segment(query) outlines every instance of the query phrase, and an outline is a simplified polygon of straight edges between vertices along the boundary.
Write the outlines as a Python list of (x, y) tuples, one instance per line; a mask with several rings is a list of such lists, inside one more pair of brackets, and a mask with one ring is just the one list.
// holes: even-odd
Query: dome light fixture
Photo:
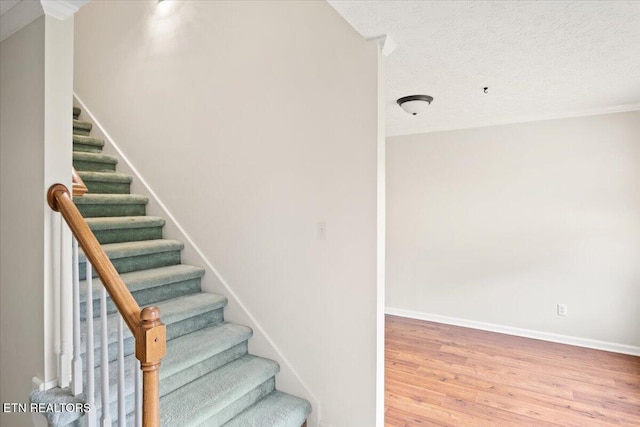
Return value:
[(397, 101), (398, 105), (405, 111), (410, 114), (414, 115), (414, 116), (423, 111), (428, 107), (433, 100), (433, 97), (426, 95), (413, 95), (400, 98)]

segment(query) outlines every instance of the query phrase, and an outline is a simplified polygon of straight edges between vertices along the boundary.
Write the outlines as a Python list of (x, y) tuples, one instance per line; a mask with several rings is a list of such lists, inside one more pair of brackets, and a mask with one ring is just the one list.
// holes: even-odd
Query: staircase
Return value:
[[(200, 284), (205, 271), (202, 267), (181, 264), (182, 241), (163, 239), (164, 218), (146, 215), (147, 196), (130, 194), (131, 176), (116, 172), (117, 158), (102, 153), (104, 141), (90, 136), (92, 123), (78, 120), (81, 110), (73, 108), (73, 165), (89, 190), (83, 197), (74, 198), (74, 202), (140, 306), (154, 305), (160, 308), (163, 323), (167, 326), (167, 352), (160, 369), (160, 417), (162, 426), (297, 427), (303, 425), (311, 410), (310, 404), (305, 400), (275, 390), (275, 376), (280, 370), (276, 362), (248, 354), (248, 340), (253, 333), (248, 327), (224, 321), (224, 310), (227, 300), (224, 296), (202, 292)], [(117, 421), (116, 389), (117, 353), (116, 309), (109, 300), (107, 308), (109, 315), (110, 407), (112, 421)], [(97, 277), (93, 281), (93, 300), (87, 301), (86, 282), (81, 282), (81, 317), (84, 331), (87, 304), (92, 304), (95, 317), (99, 312), (100, 281)], [(135, 362), (133, 338), (125, 331), (125, 346), (127, 377), (133, 377)], [(133, 425), (134, 393), (133, 381), (127, 379), (127, 426)], [(55, 419), (49, 416), (49, 422), (54, 425), (83, 425), (83, 420)], [(55, 401), (60, 389), (35, 396), (32, 400)], [(80, 253), (80, 278), (86, 278), (86, 261)], [(95, 369), (96, 383), (101, 384), (100, 369)], [(99, 335), (100, 325), (97, 321), (95, 334)], [(85, 348), (85, 336), (83, 332), (81, 348)]]

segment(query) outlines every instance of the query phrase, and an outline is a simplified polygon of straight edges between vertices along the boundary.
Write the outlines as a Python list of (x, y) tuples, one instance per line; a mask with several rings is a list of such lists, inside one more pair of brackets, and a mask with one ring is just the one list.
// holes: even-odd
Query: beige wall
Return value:
[[(28, 402), (32, 376), (44, 374), (43, 290), (44, 264), (43, 248), (44, 226), (43, 184), (44, 180), (44, 152), (42, 142), (44, 131), (44, 42), (45, 18), (40, 18), (0, 43), (0, 180), (0, 397), (0, 402)], [(1, 414), (2, 425), (23, 426), (30, 425), (30, 415)]]
[[(387, 307), (419, 313), (449, 317), (639, 347), (640, 339), (640, 111), (388, 138), (387, 143)], [(568, 303), (568, 317), (559, 317), (555, 311), (558, 303)]]
[[(256, 330), (251, 351), (278, 358), (284, 371), (277, 377), (279, 387), (312, 399), (315, 419), (327, 426), (375, 425), (376, 372), (376, 206), (377, 82), (377, 51), (324, 2), (165, 2), (144, 2), (91, 2), (76, 15), (75, 91), (104, 128), (238, 298), (234, 298), (211, 270), (206, 273), (204, 287), (231, 297), (227, 318), (251, 324)], [(327, 240), (317, 240), (317, 222), (327, 223)], [(241, 301), (256, 322), (240, 309)], [(278, 348), (285, 359), (278, 357), (271, 344)], [(264, 328), (271, 345), (257, 326)], [(174, 9), (163, 13), (165, 5)]]
[[(48, 17), (41, 17), (0, 43), (0, 298), (0, 402), (27, 403), (33, 376), (45, 383), (55, 380), (57, 372), (52, 316), (54, 315), (53, 292), (60, 282), (59, 259), (59, 216), (51, 211), (46, 204), (46, 189), (55, 182), (70, 185), (71, 146), (69, 137), (71, 133), (73, 18), (63, 21)], [(32, 425), (30, 414), (1, 414), (2, 425), (21, 426)]]

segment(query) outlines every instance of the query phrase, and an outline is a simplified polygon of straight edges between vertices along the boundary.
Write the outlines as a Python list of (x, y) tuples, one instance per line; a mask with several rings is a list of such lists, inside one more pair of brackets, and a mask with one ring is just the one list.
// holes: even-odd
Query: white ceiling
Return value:
[[(327, 0), (358, 31), (366, 38), (388, 35), (398, 46), (387, 59), (386, 82), (387, 135), (396, 135), (483, 126), (560, 117), (640, 109), (640, 1), (349, 1)], [(400, 97), (414, 94), (427, 94), (436, 98), (428, 110), (417, 116), (410, 116), (398, 107), (395, 101)], [(485, 86), (489, 87), (488, 94), (482, 93)]]

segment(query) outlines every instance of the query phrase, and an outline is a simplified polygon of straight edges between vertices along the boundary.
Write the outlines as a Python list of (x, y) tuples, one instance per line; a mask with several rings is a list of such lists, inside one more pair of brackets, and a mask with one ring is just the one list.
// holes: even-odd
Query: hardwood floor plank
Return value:
[(565, 427), (561, 425), (550, 420), (541, 420), (501, 409), (484, 405), (477, 403), (470, 404), (467, 402), (462, 402), (458, 399), (448, 398), (444, 401), (444, 406), (477, 418), (477, 425), (484, 427), (496, 426), (505, 427), (520, 427), (524, 426), (537, 427)]
[(386, 322), (385, 380), (386, 384), (385, 425), (390, 427), (411, 426), (581, 426), (640, 426), (640, 357), (630, 356), (453, 326), (387, 315)]

